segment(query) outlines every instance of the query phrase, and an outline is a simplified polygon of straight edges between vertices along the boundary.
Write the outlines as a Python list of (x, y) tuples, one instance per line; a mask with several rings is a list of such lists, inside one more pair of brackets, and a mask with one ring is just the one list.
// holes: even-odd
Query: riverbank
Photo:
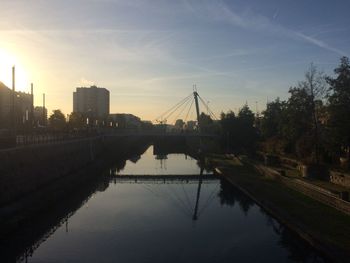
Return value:
[[(50, 144), (35, 148), (29, 147), (24, 149), (22, 155), (33, 157), (27, 153), (35, 151), (36, 155), (43, 148), (52, 155), (42, 157), (39, 161), (54, 158), (49, 164), (42, 164), (42, 171), (35, 162), (31, 167), (27, 166), (27, 172), (13, 174), (0, 178), (2, 183), (2, 188), (7, 189), (16, 182), (16, 188), (12, 190), (12, 194), (16, 198), (4, 198), (5, 202), (1, 203), (0, 208), (0, 241), (6, 241), (10, 236), (24, 228), (30, 227), (35, 221), (43, 215), (52, 212), (63, 200), (77, 191), (90, 181), (93, 180), (112, 166), (116, 169), (120, 169), (128, 158), (141, 155), (147, 148), (150, 142), (141, 138), (126, 138), (122, 140), (104, 140), (99, 146), (100, 150), (96, 150), (97, 146), (92, 146), (94, 154), (91, 158), (91, 152), (86, 150), (90, 148), (90, 143), (76, 142), (66, 143), (62, 145)], [(29, 185), (32, 186), (24, 191), (22, 185)], [(10, 196), (7, 192), (3, 192), (3, 196), (7, 195)], [(68, 159), (74, 154), (74, 158)], [(60, 151), (56, 150), (61, 147)]]
[(303, 238), (333, 261), (338, 262), (350, 262), (350, 217), (330, 207), (312, 199), (303, 194), (291, 189), (275, 180), (259, 175), (253, 168), (242, 164), (237, 158), (226, 158), (222, 156), (216, 155), (209, 158), (209, 162), (216, 167), (226, 179), (245, 193), (282, 223), (297, 233)]

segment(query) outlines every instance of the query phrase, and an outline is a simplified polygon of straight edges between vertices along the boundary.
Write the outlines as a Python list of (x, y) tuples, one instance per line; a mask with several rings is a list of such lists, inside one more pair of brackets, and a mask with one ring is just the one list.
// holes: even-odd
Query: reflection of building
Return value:
[[(18, 128), (26, 124), (29, 124), (30, 122), (31, 111), (33, 106), (32, 95), (28, 93), (20, 92), (15, 92), (14, 102), (15, 106), (14, 108), (15, 112), (14, 117), (14, 122)], [(12, 109), (13, 91), (6, 86), (0, 81), (0, 127), (5, 128), (10, 128), (12, 121)]]
[(47, 109), (42, 107), (43, 106), (36, 106), (34, 109), (34, 122), (37, 126), (38, 125), (44, 126), (46, 124), (47, 118)]
[(73, 91), (73, 112), (78, 112), (91, 117), (96, 118), (104, 118), (108, 116), (109, 112), (109, 108), (110, 102), (109, 103), (110, 95), (108, 90), (104, 88), (99, 88), (95, 86), (91, 86), (90, 88), (84, 87), (78, 87), (74, 93)]

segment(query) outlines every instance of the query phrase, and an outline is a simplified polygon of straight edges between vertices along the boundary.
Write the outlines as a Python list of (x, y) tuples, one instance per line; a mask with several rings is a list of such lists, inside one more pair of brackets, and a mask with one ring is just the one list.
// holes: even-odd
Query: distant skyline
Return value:
[(110, 113), (121, 112), (132, 113), (146, 120), (152, 120), (171, 106), (192, 92), (192, 85), (196, 84), (200, 95), (206, 99), (217, 116), (221, 111), (236, 110), (247, 101), (253, 112), (258, 101), (259, 110), (263, 109), (267, 101), (280, 97), (284, 100), (288, 95), (288, 89), (304, 78), (304, 73), (312, 62), (327, 74), (332, 74), (341, 56), (350, 56), (350, 2), (346, 0), (265, 0), (210, 1), (170, 0), (159, 1), (85, 0), (68, 1), (36, 0), (31, 1), (11, 0), (2, 0), (0, 11), (0, 80), (11, 88), (11, 67), (15, 63), (17, 75), (17, 90), (30, 92), (30, 83), (34, 82), (35, 105), (41, 105), (42, 93), (46, 92), (48, 110), (60, 109), (67, 114), (72, 111), (75, 87), (95, 85), (107, 88), (110, 92)]

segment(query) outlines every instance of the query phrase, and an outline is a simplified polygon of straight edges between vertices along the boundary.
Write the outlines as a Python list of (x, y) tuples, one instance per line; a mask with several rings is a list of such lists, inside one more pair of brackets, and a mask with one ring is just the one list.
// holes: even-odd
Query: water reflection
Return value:
[(244, 214), (247, 214), (250, 208), (255, 204), (253, 200), (252, 200), (247, 196), (243, 194), (242, 193), (239, 189), (233, 186), (232, 184), (225, 180), (221, 180), (220, 187), (220, 191), (218, 195), (220, 198), (220, 204), (225, 205), (234, 206), (237, 202)]
[(295, 233), (291, 231), (285, 227), (269, 215), (261, 208), (261, 213), (265, 214), (267, 223), (279, 237), (278, 244), (282, 247), (288, 250), (288, 259), (292, 262), (312, 262), (316, 263), (323, 262), (333, 262), (326, 258), (319, 255), (320, 252), (316, 253), (314, 249), (310, 249), (309, 245), (306, 241), (302, 239)]
[[(266, 224), (272, 228), (275, 234), (277, 234), (279, 238), (277, 243), (282, 247), (288, 250), (288, 259), (292, 262), (331, 262), (318, 255), (314, 250), (310, 248), (306, 241), (303, 240), (294, 233), (285, 227), (268, 214), (260, 207), (260, 212), (265, 215), (266, 220)], [(221, 205), (225, 205), (232, 206), (238, 205), (245, 215), (247, 215), (250, 209), (256, 206), (255, 202), (226, 180), (222, 179), (220, 181), (220, 190), (218, 194), (220, 201)]]
[[(182, 155), (167, 154), (167, 166), (161, 165), (150, 148), (139, 158), (129, 157), (125, 160), (115, 162), (113, 168), (107, 169), (107, 173), (101, 172), (101, 176), (92, 177), (87, 184), (82, 185), (80, 192), (62, 201), (58, 209), (42, 216), (38, 222), (31, 225), (36, 237), (25, 241), (19, 237), (14, 237), (11, 246), (2, 246), (1, 250), (4, 261), (13, 262), (21, 256), (21, 261), (38, 262), (183, 262), (325, 262), (323, 258), (306, 244), (258, 207), (254, 202), (225, 180), (211, 177), (209, 171), (200, 166), (204, 163)], [(23, 253), (23, 246), (28, 248)]]

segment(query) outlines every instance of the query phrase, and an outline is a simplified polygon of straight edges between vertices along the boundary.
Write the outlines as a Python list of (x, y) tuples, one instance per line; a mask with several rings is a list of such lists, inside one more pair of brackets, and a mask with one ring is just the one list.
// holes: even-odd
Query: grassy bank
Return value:
[(341, 262), (349, 262), (350, 250), (350, 217), (332, 208), (310, 198), (272, 179), (266, 178), (256, 173), (252, 168), (242, 164), (238, 159), (231, 159), (216, 155), (209, 158), (208, 161), (216, 167), (220, 167), (223, 174), (230, 182), (239, 187), (278, 219), (297, 232), (314, 246), (322, 251), (334, 260)]

